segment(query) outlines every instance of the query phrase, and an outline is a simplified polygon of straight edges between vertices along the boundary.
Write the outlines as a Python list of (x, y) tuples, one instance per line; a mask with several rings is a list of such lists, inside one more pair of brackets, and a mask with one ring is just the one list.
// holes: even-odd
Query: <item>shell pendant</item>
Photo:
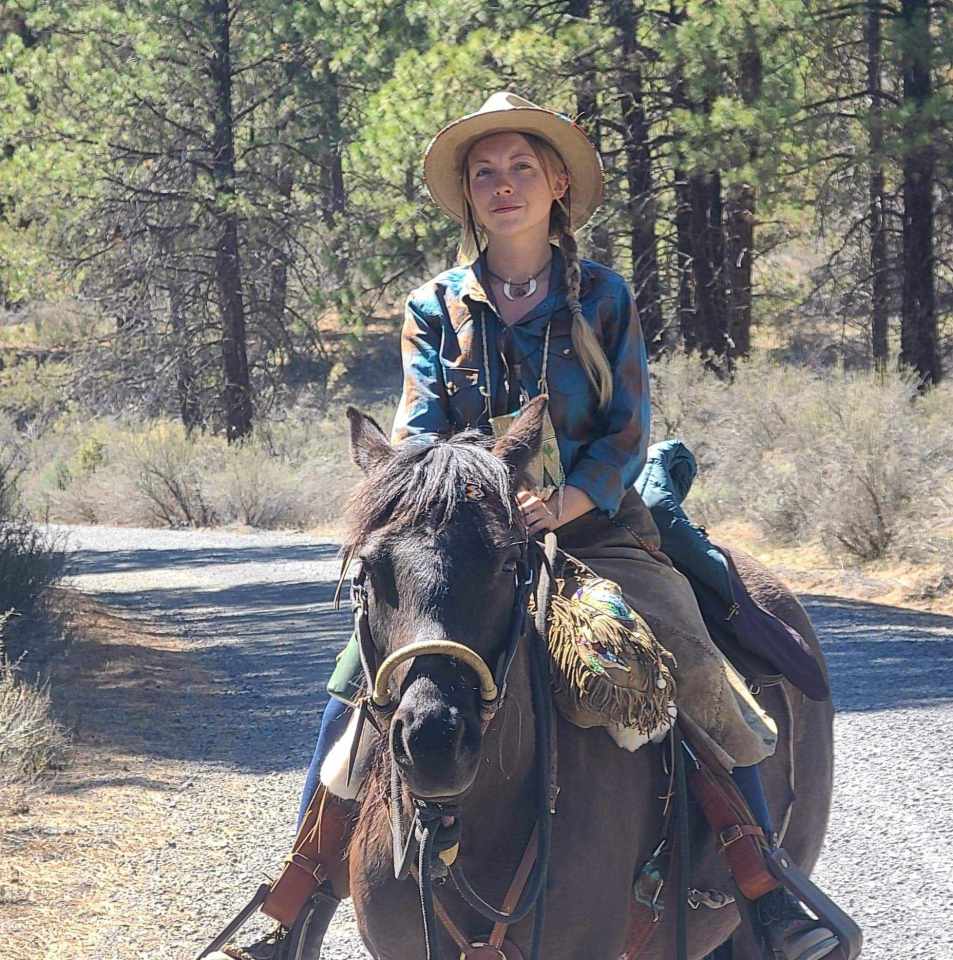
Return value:
[(512, 283), (508, 280), (503, 282), (503, 291), (504, 295), (508, 300), (513, 301), (530, 297), (537, 291), (537, 283), (535, 277), (531, 277), (528, 281), (520, 283)]

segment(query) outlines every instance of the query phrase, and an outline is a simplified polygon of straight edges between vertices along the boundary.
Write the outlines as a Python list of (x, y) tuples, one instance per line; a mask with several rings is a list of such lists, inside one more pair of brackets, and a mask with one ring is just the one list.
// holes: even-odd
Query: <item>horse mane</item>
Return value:
[(476, 501), (500, 512), (509, 527), (518, 522), (519, 512), (514, 510), (513, 490), (508, 468), (490, 449), (493, 440), (477, 430), (468, 430), (446, 438), (431, 434), (410, 437), (393, 448), (393, 455), (382, 460), (368, 473), (350, 498), (345, 511), (346, 528), (344, 551), (348, 554), (364, 542), (371, 533), (385, 526), (400, 530), (424, 521), (439, 530), (449, 524), (462, 504)]

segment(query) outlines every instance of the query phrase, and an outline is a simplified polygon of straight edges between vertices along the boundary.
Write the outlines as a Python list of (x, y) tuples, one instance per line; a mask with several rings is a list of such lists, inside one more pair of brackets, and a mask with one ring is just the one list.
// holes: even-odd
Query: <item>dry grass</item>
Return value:
[[(237, 524), (262, 528), (301, 528), (333, 522), (341, 513), (358, 473), (348, 455), (348, 435), (342, 407), (319, 412), (303, 406), (287, 412), (282, 419), (261, 422), (244, 444), (228, 447), (222, 438), (198, 433), (189, 436), (179, 422), (65, 418), (43, 436), (22, 445), (23, 496), (33, 511), (59, 521), (144, 526), (195, 527)], [(382, 422), (391, 422), (394, 403), (383, 402), (369, 409)], [(4, 434), (0, 422), (0, 444)]]
[(117, 891), (129, 886), (155, 851), (173, 840), (162, 812), (169, 793), (180, 787), (175, 761), (145, 755), (142, 749), (142, 731), (171, 721), (167, 707), (171, 695), (185, 686), (202, 687), (208, 679), (183, 656), (183, 640), (120, 617), (88, 598), (59, 591), (55, 603), (68, 609), (73, 639), (65, 655), (51, 658), (52, 686), (58, 712), (66, 717), (75, 741), (74, 762), (51, 781), (0, 786), (0, 931), (5, 955), (20, 960), (101, 957), (94, 948), (103, 925), (115, 930), (142, 924), (142, 917), (122, 916), (114, 899)]
[(36, 684), (21, 675), (16, 663), (0, 662), (0, 782), (28, 783), (65, 765), (68, 754), (68, 736), (51, 713), (49, 684), (44, 682)]
[(805, 544), (785, 545), (774, 542), (756, 524), (749, 521), (728, 520), (715, 523), (706, 529), (714, 542), (737, 547), (755, 556), (776, 572), (795, 592), (825, 594), (929, 611), (940, 614), (953, 615), (953, 583), (948, 566), (941, 562), (926, 563), (892, 559), (872, 562), (859, 567), (855, 564), (833, 561), (829, 551), (817, 541)]

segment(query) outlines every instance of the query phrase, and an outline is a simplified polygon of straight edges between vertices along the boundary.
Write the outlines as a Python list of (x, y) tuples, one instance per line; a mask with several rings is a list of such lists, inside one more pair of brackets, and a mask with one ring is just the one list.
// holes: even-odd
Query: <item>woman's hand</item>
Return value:
[(560, 525), (554, 511), (547, 501), (540, 499), (537, 491), (519, 491), (517, 495), (517, 501), (524, 520), (529, 528), (529, 534), (533, 536), (554, 529)]
[(547, 500), (540, 499), (537, 491), (521, 491), (517, 493), (517, 501), (524, 519), (528, 526), (530, 535), (534, 536), (545, 531), (556, 529), (593, 509), (595, 505), (589, 496), (581, 489), (567, 484), (563, 489), (562, 510), (558, 512), (560, 499), (558, 491)]

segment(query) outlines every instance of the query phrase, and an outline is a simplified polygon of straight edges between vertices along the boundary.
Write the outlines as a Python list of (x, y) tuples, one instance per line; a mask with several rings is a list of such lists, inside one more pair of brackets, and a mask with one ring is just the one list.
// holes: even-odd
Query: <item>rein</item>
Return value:
[[(531, 960), (539, 959), (544, 919), (544, 897), (551, 852), (551, 822), (555, 798), (555, 732), (546, 635), (546, 619), (552, 587), (552, 564), (556, 549), (556, 536), (550, 532), (534, 559), (539, 561), (535, 630), (536, 638), (529, 651), (531, 688), (536, 744), (537, 823), (502, 909), (497, 910), (476, 893), (458, 860), (460, 828), (459, 809), (411, 796), (414, 813), (408, 825), (403, 809), (400, 774), (396, 762), (391, 762), (390, 807), (395, 878), (402, 879), (412, 870), (410, 854), (416, 840), (418, 853), (415, 874), (419, 887), (428, 960), (440, 960), (437, 922), (438, 913), (455, 941), (460, 935), (433, 896), (434, 871), (444, 878), (448, 873), (462, 899), (475, 911), (495, 924), (489, 945), (500, 955), (506, 927), (525, 918), (535, 908)], [(484, 733), (498, 712), (505, 698), (508, 676), (526, 628), (527, 604), (536, 578), (527, 540), (517, 567), (515, 596), (507, 642), (492, 672), (475, 650), (450, 641), (421, 641), (399, 649), (379, 663), (369, 623), (366, 571), (360, 567), (351, 581), (351, 599), (363, 668), (370, 693), (362, 699), (348, 774), (350, 779), (365, 720), (370, 720), (383, 737), (399, 701), (390, 693), (390, 682), (397, 667), (418, 655), (441, 655), (456, 658), (475, 671), (480, 681), (481, 728)], [(515, 896), (515, 905), (507, 909)]]

